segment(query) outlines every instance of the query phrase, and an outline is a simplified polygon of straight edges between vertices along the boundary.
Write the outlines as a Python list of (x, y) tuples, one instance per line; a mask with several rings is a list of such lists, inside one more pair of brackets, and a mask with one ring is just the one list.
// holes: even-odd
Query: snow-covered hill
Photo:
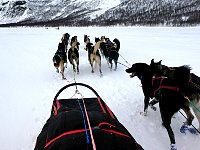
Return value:
[(3, 2), (2, 2), (0, 6), (0, 23), (12, 23), (26, 20), (39, 21), (46, 21), (50, 20), (66, 18), (67, 17), (81, 15), (85, 14), (87, 18), (94, 18), (100, 15), (110, 8), (114, 7), (119, 4), (120, 4), (120, 0), (108, 0), (110, 1), (104, 0), (66, 0), (20, 0), (22, 1), (16, 0), (11, 0)]
[(73, 26), (104, 25), (114, 25), (118, 24), (129, 25), (141, 24), (154, 25), (162, 24), (167, 25), (194, 25), (200, 23), (200, 0), (134, 0), (71, 0), (0, 0), (0, 24), (19, 23), (26, 25), (30, 24), (34, 25), (63, 26)]

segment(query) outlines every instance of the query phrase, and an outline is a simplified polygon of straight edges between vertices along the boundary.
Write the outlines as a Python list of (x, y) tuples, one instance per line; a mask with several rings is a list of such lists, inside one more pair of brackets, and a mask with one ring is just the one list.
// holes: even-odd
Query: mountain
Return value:
[(22, 1), (16, 0), (1, 2), (0, 7), (0, 23), (8, 23), (25, 22), (29, 23), (38, 22), (46, 22), (50, 21), (63, 19), (66, 20), (73, 20), (77, 21), (77, 22), (85, 19), (90, 20), (103, 13), (107, 10), (119, 4), (120, 4), (120, 0), (110, 0), (108, 4), (106, 0), (84, 0), (86, 1), (78, 0), (20, 0)]
[(130, 0), (124, 0), (121, 4), (105, 12), (104, 14), (94, 20), (97, 22), (100, 20), (104, 21), (106, 17), (106, 21), (108, 20), (112, 20), (112, 22), (104, 22), (106, 23), (104, 24), (108, 23), (108, 25), (112, 25), (113, 23), (117, 23), (121, 24), (122, 22), (124, 25), (131, 24), (129, 25), (138, 24), (164, 24), (169, 25), (169, 24), (173, 25), (190, 24), (200, 23), (200, 1), (198, 0)]
[(139, 24), (146, 25), (157, 25), (161, 24), (166, 25), (195, 25), (200, 23), (200, 0), (108, 0), (65, 0), (2, 0), (0, 3), (0, 24), (15, 25), (30, 25), (65, 26), (76, 26), (99, 25), (99, 26), (106, 25), (135, 25)]

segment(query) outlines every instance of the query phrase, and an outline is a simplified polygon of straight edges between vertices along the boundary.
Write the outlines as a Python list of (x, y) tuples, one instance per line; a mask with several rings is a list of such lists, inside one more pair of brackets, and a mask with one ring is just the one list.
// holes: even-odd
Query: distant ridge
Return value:
[(130, 25), (144, 25), (153, 26), (157, 25), (172, 26), (194, 26), (200, 24), (200, 0), (134, 0), (84, 0), (86, 1), (78, 0), (3, 0), (0, 3), (0, 27), (17, 26), (106, 26), (121, 25), (125, 26)]

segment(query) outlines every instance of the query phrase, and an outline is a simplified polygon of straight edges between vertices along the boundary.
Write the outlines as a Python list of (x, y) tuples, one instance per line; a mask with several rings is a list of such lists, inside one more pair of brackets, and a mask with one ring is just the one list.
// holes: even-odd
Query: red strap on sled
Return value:
[[(58, 140), (63, 137), (65, 136), (74, 134), (84, 132), (87, 130), (90, 130), (88, 129), (81, 129), (77, 130), (74, 130), (66, 132), (63, 133), (54, 138), (47, 142), (44, 148), (46, 148), (50, 145), (57, 140)], [(128, 135), (115, 130), (109, 129), (104, 128), (103, 125), (105, 125), (115, 128), (117, 127), (109, 123), (105, 122), (101, 122), (98, 126), (100, 130), (111, 133), (119, 135), (125, 137), (130, 138), (130, 136)]]
[(47, 147), (55, 141), (67, 135), (69, 135), (77, 133), (85, 132), (85, 129), (80, 129), (82, 130), (75, 130), (67, 132), (64, 133), (58, 136), (51, 140), (47, 143), (46, 144), (44, 148), (46, 148)]
[(104, 114), (105, 112), (106, 114), (106, 112), (103, 106), (99, 97), (97, 97), (98, 102)]
[(111, 124), (106, 122), (103, 122), (98, 125), (98, 126), (101, 130), (112, 133), (122, 136), (130, 138), (129, 136), (123, 133), (119, 132), (115, 130), (109, 129), (104, 128), (103, 126), (105, 125), (109, 127), (110, 128), (117, 129), (117, 127)]
[(109, 107), (106, 105), (106, 107), (108, 111), (110, 116), (114, 119), (116, 119), (113, 114)]
[[(106, 113), (105, 107), (104, 109), (102, 102), (101, 104), (101, 100), (100, 97), (97, 97), (98, 102), (104, 114), (105, 113)], [(109, 107), (106, 105), (106, 108), (110, 116), (114, 119), (116, 119), (113, 114)]]
[(53, 104), (54, 114), (55, 115), (59, 114), (58, 113), (59, 107), (60, 109), (60, 104), (58, 100), (56, 100), (56, 106), (54, 105)]

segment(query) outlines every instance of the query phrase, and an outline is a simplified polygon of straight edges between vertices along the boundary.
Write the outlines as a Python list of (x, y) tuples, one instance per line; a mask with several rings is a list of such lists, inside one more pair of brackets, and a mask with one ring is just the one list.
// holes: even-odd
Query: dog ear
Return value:
[(152, 65), (154, 63), (154, 59), (152, 59), (151, 62)]
[(157, 63), (161, 64), (162, 60), (161, 60)]

